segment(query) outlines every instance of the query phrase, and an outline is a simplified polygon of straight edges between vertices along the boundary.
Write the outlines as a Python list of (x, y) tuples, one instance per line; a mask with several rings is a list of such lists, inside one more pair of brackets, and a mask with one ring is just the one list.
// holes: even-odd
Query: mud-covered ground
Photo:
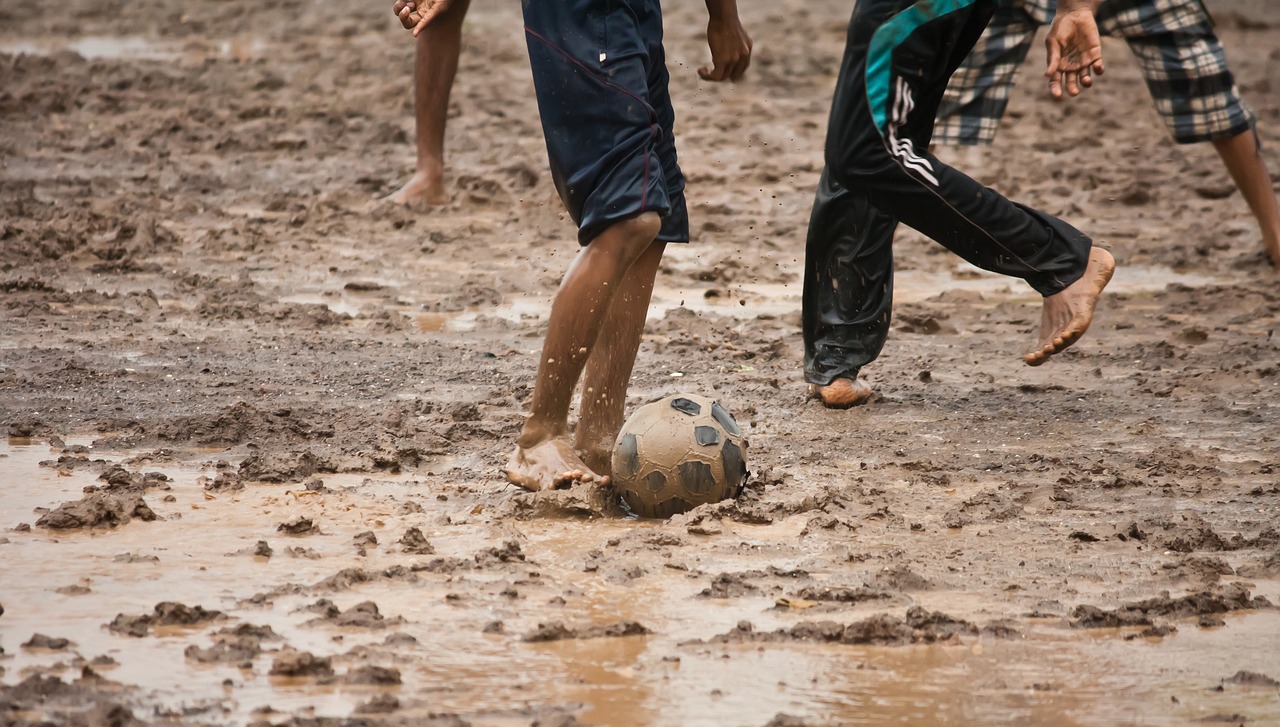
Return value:
[[(831, 412), (805, 399), (798, 322), (803, 240), (849, 1), (742, 2), (757, 48), (749, 80), (734, 87), (702, 84), (693, 71), (705, 61), (701, 3), (668, 3), (667, 39), (695, 242), (669, 250), (632, 385), (628, 408), (681, 389), (717, 396), (747, 428), (753, 479), (744, 497), (661, 522), (618, 519), (602, 492), (523, 493), (498, 476), (527, 405), (548, 302), (577, 245), (548, 178), (516, 4), (474, 3), (449, 125), (449, 206), (416, 212), (376, 203), (412, 169), (411, 42), (382, 4), (163, 0), (49, 3), (6, 0), (0, 12), (0, 385), (0, 653), (0, 724), (882, 724), (1280, 724), (1280, 275), (1265, 262), (1250, 213), (1210, 147), (1171, 144), (1124, 44), (1108, 43), (1109, 72), (1083, 100), (1049, 104), (1030, 64), (996, 148), (942, 153), (1014, 198), (1064, 215), (1114, 252), (1120, 266), (1087, 339), (1039, 370), (1019, 363), (1040, 313), (1023, 285), (977, 271), (907, 229), (898, 234), (895, 328), (882, 358), (865, 372), (879, 392), (869, 407)], [(1263, 1), (1210, 0), (1242, 90), (1258, 113), (1269, 166), (1280, 171), (1280, 13)]]

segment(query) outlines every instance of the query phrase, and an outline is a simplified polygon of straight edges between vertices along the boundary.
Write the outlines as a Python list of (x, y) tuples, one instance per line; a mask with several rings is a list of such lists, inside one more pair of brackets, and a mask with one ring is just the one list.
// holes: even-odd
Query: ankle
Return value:
[(523, 449), (530, 449), (553, 439), (566, 437), (567, 431), (567, 423), (549, 423), (536, 420), (530, 417), (525, 423), (517, 439), (517, 445)]

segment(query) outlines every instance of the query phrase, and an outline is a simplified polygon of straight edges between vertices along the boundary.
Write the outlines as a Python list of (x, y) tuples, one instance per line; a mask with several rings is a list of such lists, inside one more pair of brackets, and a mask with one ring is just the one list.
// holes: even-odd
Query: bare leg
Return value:
[(1052, 356), (1068, 348), (1083, 335), (1091, 323), (1094, 309), (1103, 290), (1112, 277), (1115, 265), (1113, 257), (1104, 249), (1095, 247), (1091, 250), (1087, 268), (1082, 277), (1060, 292), (1043, 299), (1041, 330), (1038, 349), (1024, 357), (1025, 363), (1034, 367), (1043, 364)]
[(593, 348), (585, 368), (581, 409), (575, 436), (575, 448), (589, 468), (600, 474), (610, 474), (613, 445), (624, 419), (626, 392), (643, 332), (657, 272), (665, 247), (665, 242), (654, 241), (644, 252), (631, 268), (612, 301), (603, 327), (609, 334)]
[(414, 68), (414, 98), (417, 160), (415, 174), (399, 189), (385, 199), (400, 204), (443, 204), (446, 200), (443, 178), (444, 140), (449, 98), (459, 62), (462, 26), (470, 0), (456, 0), (443, 14), (424, 29), (417, 39)]
[(1256, 133), (1251, 130), (1233, 137), (1214, 140), (1213, 145), (1221, 157), (1236, 185), (1242, 193), (1258, 223), (1262, 236), (1263, 245), (1273, 265), (1280, 268), (1280, 211), (1269, 174), (1259, 148)]
[(635, 217), (612, 225), (583, 248), (566, 274), (552, 306), (547, 337), (536, 377), (531, 412), (525, 423), (504, 473), (511, 482), (531, 490), (564, 486), (576, 480), (590, 481), (607, 479), (589, 468), (575, 452), (568, 438), (567, 416), (574, 389), (607, 318), (616, 293), (622, 289), (633, 265), (651, 245), (662, 223), (656, 213), (646, 212)]
[(828, 408), (843, 409), (866, 403), (871, 397), (873, 391), (870, 385), (860, 378), (853, 380), (845, 378), (836, 378), (826, 385), (810, 385), (810, 392), (822, 401), (823, 405)]

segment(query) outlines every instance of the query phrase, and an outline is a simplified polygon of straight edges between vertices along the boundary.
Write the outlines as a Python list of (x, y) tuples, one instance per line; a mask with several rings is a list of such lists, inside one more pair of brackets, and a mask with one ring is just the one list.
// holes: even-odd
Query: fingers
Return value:
[(719, 61), (714, 61), (711, 68), (705, 66), (698, 69), (699, 76), (704, 80), (716, 82), (727, 80), (736, 82), (743, 78), (750, 64), (750, 54), (742, 54), (729, 59), (723, 59)]
[(420, 19), (416, 10), (416, 3), (412, 0), (398, 0), (392, 8), (405, 29), (412, 29)]
[(413, 28), (413, 34), (415, 38), (421, 33), (423, 29), (439, 16), (445, 12), (449, 6), (448, 0), (425, 0), (426, 7), (418, 12), (419, 18)]

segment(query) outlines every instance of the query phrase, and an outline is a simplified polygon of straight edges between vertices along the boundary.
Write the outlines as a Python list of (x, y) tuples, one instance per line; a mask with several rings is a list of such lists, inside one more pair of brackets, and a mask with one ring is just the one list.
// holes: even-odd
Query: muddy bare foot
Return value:
[(383, 199), (387, 201), (408, 206), (439, 206), (445, 204), (448, 200), (445, 190), (442, 175), (418, 171), (398, 190)]
[(820, 400), (826, 408), (843, 409), (866, 403), (872, 397), (873, 389), (869, 384), (860, 379), (851, 380), (846, 378), (838, 378), (824, 386), (810, 385), (810, 393)]
[(577, 445), (576, 450), (581, 459), (591, 471), (610, 477), (612, 469), (612, 447), (604, 445), (594, 446)]
[(504, 470), (504, 474), (510, 482), (531, 491), (546, 489), (560, 489), (571, 486), (574, 482), (592, 482), (607, 483), (610, 478), (598, 474), (584, 463), (566, 439), (557, 438), (547, 440), (529, 448), (517, 447)]
[(1112, 255), (1104, 249), (1093, 247), (1084, 275), (1065, 289), (1054, 295), (1044, 298), (1042, 312), (1041, 335), (1037, 350), (1025, 355), (1024, 362), (1032, 366), (1038, 366), (1046, 362), (1052, 356), (1068, 348), (1082, 336), (1091, 324), (1094, 309), (1103, 290), (1112, 277), (1115, 265)]

